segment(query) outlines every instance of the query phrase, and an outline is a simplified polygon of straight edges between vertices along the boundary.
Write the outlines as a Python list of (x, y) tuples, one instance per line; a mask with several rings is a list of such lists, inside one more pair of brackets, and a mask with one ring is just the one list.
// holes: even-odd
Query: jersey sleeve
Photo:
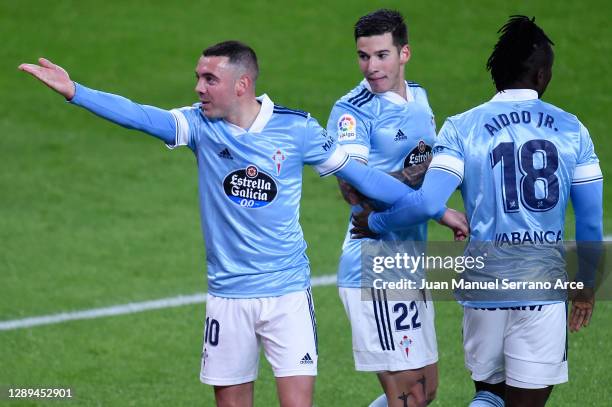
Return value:
[(364, 162), (368, 161), (370, 149), (370, 123), (359, 110), (353, 107), (353, 105), (343, 101), (339, 101), (334, 106), (330, 114), (327, 125), (328, 134), (334, 138), (352, 158), (358, 159)]
[(176, 131), (174, 140), (166, 143), (167, 148), (173, 149), (182, 146), (186, 146), (195, 151), (200, 132), (198, 130), (201, 124), (199, 117), (200, 116), (199, 107), (195, 106), (187, 107), (173, 109), (170, 111), (176, 124)]
[(429, 168), (441, 170), (449, 173), (457, 177), (461, 183), (463, 179), (464, 171), (464, 161), (463, 146), (460, 139), (459, 134), (454, 124), (451, 120), (446, 120), (438, 135), (433, 149), (434, 155)]
[(600, 167), (598, 158), (594, 150), (594, 146), (589, 133), (585, 126), (581, 123), (579, 123), (580, 143), (577, 162), (572, 181), (572, 185), (579, 185), (594, 182), (603, 179), (602, 173)]
[(349, 162), (349, 156), (336, 142), (333, 137), (330, 137), (325, 129), (321, 127), (315, 119), (309, 116), (306, 123), (305, 131), (302, 148), (303, 152), (303, 163), (314, 167), (321, 177), (324, 177), (333, 174), (343, 168)]

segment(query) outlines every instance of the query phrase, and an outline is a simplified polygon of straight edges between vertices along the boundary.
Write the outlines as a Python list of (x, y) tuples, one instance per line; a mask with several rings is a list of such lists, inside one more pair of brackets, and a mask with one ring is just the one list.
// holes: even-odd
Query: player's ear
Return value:
[(536, 84), (536, 90), (541, 98), (543, 95), (552, 77), (552, 71), (550, 67), (543, 67), (538, 69), (534, 79)]
[(252, 86), (253, 81), (249, 75), (245, 73), (240, 76), (236, 82), (235, 87), (236, 92), (237, 96), (241, 96), (245, 94)]
[(410, 46), (407, 44), (400, 48), (400, 63), (402, 64), (406, 64), (410, 59), (411, 55), (411, 51)]

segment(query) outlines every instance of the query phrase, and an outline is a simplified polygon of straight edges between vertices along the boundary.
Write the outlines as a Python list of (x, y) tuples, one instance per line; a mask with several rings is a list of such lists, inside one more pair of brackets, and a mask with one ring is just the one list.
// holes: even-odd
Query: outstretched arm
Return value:
[(30, 74), (55, 91), (63, 96), (69, 101), (86, 109), (101, 117), (128, 128), (140, 130), (159, 138), (168, 144), (173, 144), (175, 140), (176, 128), (176, 122), (171, 112), (151, 106), (137, 104), (127, 99), (117, 95), (96, 91), (75, 83), (70, 78), (67, 72), (61, 67), (44, 58), (39, 58), (39, 65), (33, 64), (20, 64), (19, 69)]

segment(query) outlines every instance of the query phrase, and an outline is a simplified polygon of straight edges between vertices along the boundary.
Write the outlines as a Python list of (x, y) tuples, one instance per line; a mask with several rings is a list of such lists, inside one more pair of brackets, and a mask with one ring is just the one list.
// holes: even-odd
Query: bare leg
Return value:
[(312, 407), (313, 403), (313, 395), (315, 379), (315, 376), (310, 376), (302, 375), (300, 376), (277, 377), (276, 379), (278, 395), (281, 407)]
[(254, 382), (249, 382), (241, 384), (226, 386), (214, 386), (215, 396), (217, 407), (253, 407)]
[(506, 407), (544, 407), (552, 391), (553, 386), (549, 386), (541, 389), (526, 389), (509, 386), (506, 386)]
[(423, 369), (426, 382), (426, 396), (427, 404), (431, 403), (435, 398), (437, 393), (438, 381), (438, 374), (437, 363), (433, 363), (433, 364), (425, 366)]
[(476, 392), (481, 391), (487, 391), (496, 395), (505, 400), (506, 389), (506, 385), (503, 381), (499, 383), (494, 384), (490, 384), (485, 382), (479, 381), (474, 381)]
[(436, 393), (438, 380), (436, 364), (433, 364), (421, 369), (400, 371), (396, 372), (383, 372), (378, 374), (379, 379), (387, 397), (387, 402), (389, 407), (425, 407), (428, 403), (432, 401)]

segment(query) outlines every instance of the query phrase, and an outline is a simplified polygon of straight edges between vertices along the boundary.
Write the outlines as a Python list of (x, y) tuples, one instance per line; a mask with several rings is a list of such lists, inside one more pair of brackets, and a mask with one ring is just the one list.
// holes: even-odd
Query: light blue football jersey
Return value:
[[(435, 138), (435, 125), (433, 113), (429, 105), (426, 92), (420, 85), (412, 82), (406, 82), (407, 100), (394, 92), (387, 92), (380, 94), (373, 93), (367, 81), (363, 80), (360, 84), (336, 102), (331, 112), (327, 126), (328, 134), (336, 138), (338, 142), (350, 156), (364, 161), (369, 166), (388, 173), (418, 164), (428, 159), (432, 153), (432, 148)], [(338, 286), (357, 288), (361, 287), (361, 239), (351, 239), (350, 232), (351, 224), (349, 220), (338, 268)], [(382, 235), (380, 239), (403, 241), (425, 241), (427, 237), (427, 224), (423, 223), (398, 232), (392, 232)], [(351, 208), (352, 212), (358, 212), (362, 209), (358, 206)]]
[(200, 104), (172, 110), (177, 126), (176, 142), (168, 147), (187, 146), (195, 153), (198, 166), (198, 177), (202, 230), (205, 237), (209, 293), (219, 297), (244, 298), (275, 296), (306, 289), (309, 285), (309, 263), (299, 217), (303, 165), (313, 165), (322, 176), (334, 173), (346, 164), (348, 156), (308, 113), (275, 105), (266, 95), (260, 97), (261, 111), (248, 131), (222, 120), (210, 120), (201, 113)]
[[(563, 241), (565, 212), (570, 195), (570, 185), (599, 181), (603, 178), (588, 130), (575, 116), (538, 99), (537, 91), (526, 89), (500, 91), (492, 100), (461, 114), (448, 118), (440, 131), (434, 149), (435, 156), (430, 167), (454, 173), (461, 181), (461, 191), (471, 230), (470, 244), (467, 250), (479, 248), (478, 242), (490, 242), (483, 247), (494, 251), (498, 260), (486, 265), (486, 276), (465, 276), (477, 280), (490, 279), (533, 280), (539, 276), (546, 280), (550, 277), (564, 273), (564, 263), (560, 252), (547, 251), (548, 258), (525, 258), (517, 255), (524, 251), (528, 255), (535, 245), (554, 245)], [(483, 306), (477, 302), (466, 301), (465, 306)], [(509, 305), (501, 302), (490, 306)], [(539, 302), (528, 301), (521, 304)]]

